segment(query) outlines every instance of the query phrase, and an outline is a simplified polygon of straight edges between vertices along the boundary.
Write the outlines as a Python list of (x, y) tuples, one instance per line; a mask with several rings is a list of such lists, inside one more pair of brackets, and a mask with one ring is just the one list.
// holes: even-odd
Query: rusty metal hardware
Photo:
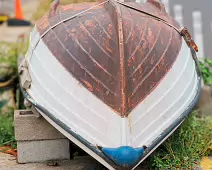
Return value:
[(192, 38), (192, 37), (189, 32), (187, 28), (182, 28), (180, 32), (181, 32), (181, 34), (184, 38), (188, 46), (193, 48), (197, 53), (198, 51), (198, 47)]

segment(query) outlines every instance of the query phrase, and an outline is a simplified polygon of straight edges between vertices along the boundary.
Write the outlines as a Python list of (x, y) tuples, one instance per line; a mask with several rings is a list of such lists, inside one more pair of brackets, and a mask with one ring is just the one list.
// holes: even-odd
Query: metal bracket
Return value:
[(195, 63), (197, 72), (201, 79), (201, 74), (202, 76), (201, 71), (199, 61), (197, 57), (196, 52), (198, 52), (198, 47), (192, 38), (192, 37), (189, 32), (187, 28), (182, 28), (180, 32), (187, 44), (190, 49), (193, 59)]
[(180, 32), (181, 34), (184, 38), (189, 48), (190, 47), (192, 47), (196, 52), (200, 51), (198, 49), (198, 47), (192, 38), (192, 37), (189, 32), (187, 28), (182, 28)]
[(30, 86), (32, 82), (31, 78), (29, 73), (27, 63), (25, 58), (20, 65), (18, 69), (18, 71), (21, 77), (20, 81), (21, 85), (25, 90), (29, 88), (30, 88)]

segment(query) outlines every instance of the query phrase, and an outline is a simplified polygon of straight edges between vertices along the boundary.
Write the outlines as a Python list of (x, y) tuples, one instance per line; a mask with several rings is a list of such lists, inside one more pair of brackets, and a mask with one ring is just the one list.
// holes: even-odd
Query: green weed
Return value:
[(211, 154), (211, 151), (209, 149), (212, 144), (212, 117), (206, 118), (197, 118), (196, 113), (192, 113), (192, 115), (187, 118), (177, 131), (170, 136), (150, 157), (150, 169), (170, 169), (175, 170), (192, 169), (200, 160), (202, 156), (206, 156)]
[(16, 146), (16, 145), (14, 133), (13, 120), (13, 108), (8, 108), (8, 113), (4, 113), (3, 115), (2, 110), (2, 109), (7, 103), (7, 101), (6, 100), (2, 100), (1, 102), (0, 100), (0, 147), (4, 145), (8, 145), (8, 144), (12, 146), (14, 149)]
[(200, 68), (204, 82), (204, 83), (208, 85), (212, 85), (212, 70), (211, 72), (212, 64), (212, 60), (207, 58), (205, 58), (201, 61), (200, 62)]
[(1, 42), (0, 45), (0, 80), (3, 81), (4, 81), (10, 77), (14, 75), (16, 75), (17, 71), (17, 44), (15, 43), (11, 43)]
[(13, 112), (11, 109), (11, 112), (9, 114), (5, 115), (0, 115), (0, 146), (6, 145), (10, 144), (12, 148), (15, 148), (16, 147), (16, 143), (14, 134), (13, 117)]

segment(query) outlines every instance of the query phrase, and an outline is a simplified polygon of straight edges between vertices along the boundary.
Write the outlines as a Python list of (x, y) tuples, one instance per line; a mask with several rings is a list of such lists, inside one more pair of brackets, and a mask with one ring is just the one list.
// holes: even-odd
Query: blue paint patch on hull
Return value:
[(135, 149), (131, 147), (127, 146), (121, 146), (123, 147), (115, 148), (102, 148), (103, 153), (116, 163), (118, 165), (122, 167), (130, 167), (135, 165), (139, 161), (142, 156), (144, 152), (144, 148), (135, 148)]

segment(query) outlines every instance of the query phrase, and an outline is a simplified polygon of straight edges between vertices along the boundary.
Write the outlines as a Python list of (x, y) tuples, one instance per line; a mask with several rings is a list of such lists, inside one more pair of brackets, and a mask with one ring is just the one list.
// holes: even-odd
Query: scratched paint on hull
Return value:
[[(127, 117), (133, 109), (147, 97), (159, 84), (169, 71), (174, 63), (179, 53), (182, 43), (181, 35), (173, 28), (157, 20), (151, 18), (138, 10), (143, 10), (153, 15), (160, 17), (178, 29), (180, 25), (166, 13), (164, 5), (154, 0), (149, 0), (145, 3), (125, 2), (129, 6), (127, 7), (112, 0), (98, 6), (99, 2), (77, 4), (65, 6), (61, 6), (57, 3), (53, 3), (49, 14), (45, 15), (37, 24), (37, 28), (41, 36), (47, 31), (47, 32), (42, 38), (44, 42), (57, 60), (83, 85), (92, 93), (109, 106), (122, 117)], [(79, 13), (81, 13), (80, 17), (74, 17), (70, 20), (63, 22), (62, 21), (71, 16), (75, 16)], [(61, 23), (54, 27), (58, 22)]]

